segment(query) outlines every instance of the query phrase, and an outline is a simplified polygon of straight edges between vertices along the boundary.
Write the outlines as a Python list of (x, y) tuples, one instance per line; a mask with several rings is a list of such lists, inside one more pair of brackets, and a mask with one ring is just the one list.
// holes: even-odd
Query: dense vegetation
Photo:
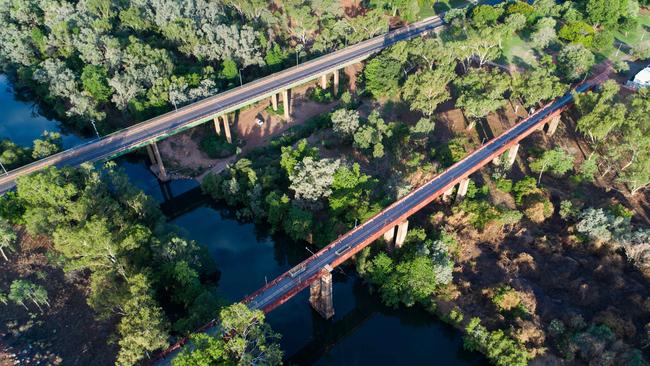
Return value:
[[(116, 362), (121, 365), (133, 365), (150, 353), (167, 346), (170, 333), (181, 334), (192, 330), (215, 316), (221, 302), (215, 297), (213, 287), (217, 269), (205, 250), (194, 242), (176, 236), (165, 220), (154, 201), (130, 184), (125, 176), (108, 164), (106, 169), (98, 170), (88, 166), (77, 169), (51, 169), (20, 179), (16, 192), (3, 196), (0, 205), (0, 215), (14, 225), (24, 226), (30, 235), (48, 237), (52, 242), (51, 261), (72, 275), (91, 277), (87, 301), (100, 318), (119, 317), (117, 329), (120, 351)], [(13, 282), (9, 294), (9, 299), (26, 307), (27, 300), (39, 306), (47, 302), (47, 296), (37, 285)], [(4, 254), (11, 260), (10, 252), (16, 237), (11, 227), (3, 220), (0, 236)]]
[(296, 63), (306, 56), (332, 51), (346, 44), (351, 44), (385, 31), (389, 25), (384, 4), (348, 17), (338, 1), (284, 1), (276, 5), (263, 1), (202, 1), (187, 3), (172, 1), (119, 1), (105, 0), (71, 1), (26, 0), (0, 2), (0, 69), (11, 76), (19, 89), (30, 93), (50, 107), (57, 116), (75, 122), (79, 129), (90, 130), (90, 121), (95, 121), (103, 134), (130, 123), (152, 117), (228, 88)]
[[(569, 85), (588, 76), (595, 63), (613, 52), (614, 32), (628, 32), (638, 28), (639, 4), (634, 0), (538, 1), (531, 5), (523, 2), (451, 10), (444, 15), (449, 27), (441, 32), (394, 45), (367, 61), (359, 81), (363, 94), (342, 96), (335, 111), (315, 117), (236, 161), (219, 174), (209, 174), (202, 183), (203, 192), (235, 208), (238, 219), (268, 223), (271, 229), (322, 247), (427, 179), (461, 159), (479, 143), (462, 134), (442, 142), (435, 134), (438, 107), (451, 100), (468, 121), (468, 129), (483, 126), (487, 116), (508, 107), (534, 109), (569, 90)], [(174, 108), (297, 62), (302, 57), (327, 52), (387, 30), (389, 14), (413, 21), (418, 14), (417, 1), (371, 1), (350, 14), (334, 0), (266, 2), (262, 1), (231, 1), (199, 2), (90, 0), (78, 2), (0, 1), (0, 64), (21, 88), (86, 130), (94, 120), (103, 133)], [(16, 226), (24, 226), (30, 234), (47, 236), (53, 243), (52, 261), (68, 272), (90, 276), (89, 303), (100, 317), (118, 317), (119, 364), (134, 364), (168, 343), (170, 334), (184, 334), (217, 315), (220, 303), (211, 290), (216, 269), (199, 246), (175, 235), (151, 200), (133, 187), (109, 164), (106, 169), (51, 169), (19, 181), (17, 191), (1, 198), (0, 215), (10, 223), (0, 222), (0, 255), (10, 261)], [(634, 195), (650, 185), (649, 94), (645, 91), (623, 98), (614, 82), (577, 97), (577, 130), (588, 139), (594, 152), (578, 165), (573, 155), (559, 145), (544, 151), (531, 151), (522, 176), (513, 177), (503, 165), (490, 168), (493, 175), (471, 183), (466, 198), (448, 211), (475, 232), (504, 231), (519, 226), (537, 227), (560, 217), (566, 230), (588, 248), (606, 247), (619, 252), (640, 271), (650, 272), (649, 230), (636, 228), (625, 209), (588, 207), (574, 199), (558, 202), (543, 182), (559, 182), (579, 191), (596, 183)], [(444, 313), (437, 304), (457, 299), (460, 289), (454, 281), (461, 256), (457, 237), (427, 217), (412, 225), (405, 246), (387, 253), (381, 245), (364, 250), (357, 258), (357, 271), (388, 306), (422, 306), (465, 331), (465, 348), (482, 352), (496, 365), (523, 365), (536, 355), (530, 342), (513, 329), (502, 329), (475, 316), (465, 318), (460, 308)], [(219, 312), (224, 338), (193, 336), (194, 350), (185, 350), (174, 364), (278, 364), (283, 356), (276, 343), (278, 337), (264, 323), (263, 315), (238, 304)], [(608, 325), (576, 321), (566, 326), (560, 319), (548, 324), (549, 344), (566, 359), (603, 364), (645, 364), (640, 352), (615, 337)], [(491, 310), (513, 326), (532, 317), (519, 292), (507, 284), (484, 290)], [(48, 134), (29, 151), (3, 140), (0, 160), (13, 167), (59, 150), (59, 137)], [(38, 284), (18, 279), (0, 293), (0, 303), (14, 302), (26, 308), (48, 306), (48, 296)], [(504, 44), (517, 36), (533, 46), (535, 65), (522, 60), (505, 66)], [(231, 155), (234, 147), (208, 137), (200, 144), (215, 157)], [(315, 91), (310, 98), (325, 103), (336, 98), (327, 92)], [(641, 44), (631, 52), (641, 57), (650, 51)], [(624, 70), (627, 64), (612, 56), (616, 70)], [(505, 195), (512, 205), (493, 199), (496, 194)], [(403, 109), (410, 109), (412, 118), (407, 123)], [(313, 134), (320, 143), (307, 142)]]

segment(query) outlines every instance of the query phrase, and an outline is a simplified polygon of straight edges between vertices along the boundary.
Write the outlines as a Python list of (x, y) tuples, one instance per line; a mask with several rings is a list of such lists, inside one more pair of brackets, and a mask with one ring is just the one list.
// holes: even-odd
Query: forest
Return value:
[[(491, 131), (493, 116), (509, 114), (519, 118), (562, 95), (606, 65), (614, 69), (612, 81), (576, 97), (575, 107), (565, 114), (559, 137), (542, 138), (540, 133), (524, 144), (514, 167), (492, 164), (473, 177), (464, 201), (437, 202), (413, 218), (404, 247), (390, 252), (384, 242), (365, 249), (353, 259), (356, 272), (388, 307), (421, 307), (463, 332), (465, 349), (481, 352), (495, 365), (526, 365), (533, 359), (600, 365), (645, 365), (648, 356), (650, 313), (650, 238), (647, 191), (650, 181), (650, 93), (646, 90), (630, 93), (620, 86), (631, 63), (650, 58), (650, 43), (637, 41), (621, 53), (622, 38), (645, 32), (646, 4), (633, 0), (537, 1), (531, 4), (518, 1), (445, 10), (445, 30), (398, 44), (365, 61), (354, 91), (324, 98), (324, 102), (336, 102), (335, 108), (292, 127), (203, 180), (201, 190), (213, 200), (227, 203), (241, 221), (266, 225), (296, 241), (321, 248), (459, 160), (483, 143)], [(346, 7), (336, 0), (239, 1), (97, 0), (76, 1), (0, 0), (0, 65), (20, 93), (77, 130), (102, 135), (386, 31), (389, 27), (420, 19), (429, 5), (415, 0), (363, 2)], [(279, 336), (264, 321), (264, 315), (239, 304), (228, 305), (214, 293), (219, 270), (201, 244), (182, 238), (166, 220), (155, 201), (133, 186), (111, 161), (104, 166), (51, 169), (20, 179), (16, 191), (0, 197), (0, 254), (7, 263), (27, 238), (44, 238), (48, 262), (70, 276), (87, 280), (86, 301), (98, 318), (115, 320), (116, 365), (136, 365), (207, 322), (218, 318), (228, 339), (201, 334), (190, 336), (195, 348), (184, 350), (172, 364), (282, 364)], [(28, 278), (0, 286), (0, 302), (32, 312), (51, 306), (41, 278)], [(27, 149), (5, 139), (0, 142), (0, 160), (11, 169), (61, 150), (60, 136), (49, 132)], [(454, 130), (444, 115), (458, 110), (463, 126)], [(545, 282), (537, 272), (547, 271), (565, 280), (562, 284)], [(529, 48), (525, 55), (511, 54), (516, 39)], [(564, 307), (549, 306), (558, 297)]]

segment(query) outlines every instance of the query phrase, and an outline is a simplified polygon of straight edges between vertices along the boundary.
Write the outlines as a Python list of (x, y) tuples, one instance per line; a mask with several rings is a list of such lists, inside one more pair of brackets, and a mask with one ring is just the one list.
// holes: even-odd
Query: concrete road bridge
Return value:
[(315, 59), (221, 93), (108, 135), (102, 138), (48, 157), (11, 171), (0, 177), (0, 195), (13, 188), (17, 178), (51, 166), (76, 166), (86, 162), (93, 162), (107, 160), (146, 146), (158, 178), (164, 181), (169, 178), (161, 158), (156, 142), (195, 126), (208, 122), (213, 122), (217, 134), (224, 133), (230, 143), (230, 131), (229, 114), (258, 101), (269, 98), (274, 109), (278, 111), (279, 95), (283, 104), (284, 119), (291, 120), (291, 88), (320, 78), (321, 87), (326, 88), (331, 74), (334, 91), (338, 90), (340, 69), (359, 62), (395, 43), (422, 35), (441, 27), (443, 23), (440, 17), (434, 16)]
[[(510, 166), (515, 162), (520, 141), (536, 131), (542, 130), (550, 136), (554, 133), (560, 121), (560, 114), (573, 103), (574, 98), (573, 93), (581, 93), (601, 83), (608, 76), (608, 70), (598, 76), (578, 86), (561, 97), (539, 109), (534, 113), (489, 141), (426, 183), (395, 202), (365, 222), (346, 233), (327, 246), (242, 300), (252, 309), (260, 309), (267, 313), (284, 303), (305, 288), (310, 287), (310, 302), (313, 308), (327, 320), (334, 315), (332, 292), (332, 270), (381, 237), (393, 247), (399, 247), (404, 243), (408, 227), (408, 218), (439, 197), (449, 197), (456, 192), (456, 200), (463, 199), (467, 192), (470, 175), (489, 163), (495, 161)], [(160, 364), (167, 364), (188, 340), (183, 339), (161, 354), (156, 361)], [(215, 320), (198, 331), (209, 331), (217, 324)]]

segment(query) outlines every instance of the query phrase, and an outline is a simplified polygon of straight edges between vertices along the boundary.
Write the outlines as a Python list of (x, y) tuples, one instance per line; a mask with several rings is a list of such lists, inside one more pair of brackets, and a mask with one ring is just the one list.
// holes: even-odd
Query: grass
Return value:
[(519, 35), (515, 34), (515, 35), (504, 40), (502, 45), (503, 47), (503, 58), (509, 63), (521, 67), (529, 68), (537, 65), (537, 60), (534, 52), (530, 44), (520, 37)]
[(642, 41), (641, 39), (643, 35), (643, 41), (650, 41), (650, 35), (645, 29), (645, 27), (650, 27), (650, 14), (640, 14), (638, 18), (640, 25), (636, 30), (630, 32), (626, 35), (620, 31), (615, 31), (615, 37), (622, 42), (623, 42), (632, 47), (633, 45), (637, 44)]

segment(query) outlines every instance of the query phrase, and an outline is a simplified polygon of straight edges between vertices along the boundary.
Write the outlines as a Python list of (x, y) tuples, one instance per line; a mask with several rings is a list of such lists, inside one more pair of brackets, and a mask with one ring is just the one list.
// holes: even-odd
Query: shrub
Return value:
[(500, 286), (495, 292), (491, 300), (492, 302), (500, 312), (513, 310), (521, 305), (521, 299), (518, 292), (509, 286)]
[(329, 89), (323, 89), (319, 87), (315, 87), (312, 91), (309, 96), (311, 100), (320, 103), (329, 103), (333, 101), (334, 97), (332, 93)]

